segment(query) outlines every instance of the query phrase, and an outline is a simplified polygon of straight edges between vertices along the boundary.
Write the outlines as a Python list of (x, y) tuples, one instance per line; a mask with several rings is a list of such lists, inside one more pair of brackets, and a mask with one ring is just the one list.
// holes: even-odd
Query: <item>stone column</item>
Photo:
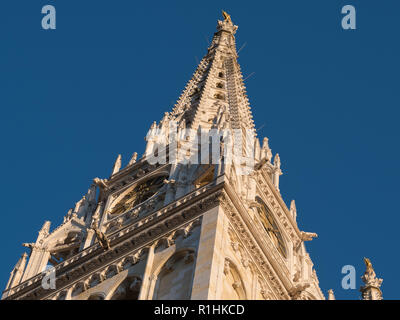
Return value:
[(150, 247), (148, 251), (146, 265), (143, 277), (143, 279), (139, 295), (138, 300), (150, 300), (151, 298), (149, 295), (151, 294), (152, 280), (151, 281), (152, 276), (154, 256), (154, 245)]
[(47, 265), (50, 256), (50, 252), (45, 248), (43, 248), (33, 245), (32, 250), (26, 270), (23, 276), (22, 281), (24, 281), (33, 277), (43, 271), (44, 271)]
[(224, 255), (221, 249), (222, 237), (224, 237), (223, 222), (223, 214), (222, 207), (218, 206), (203, 214), (202, 223), (195, 269), (191, 300), (203, 300), (216, 299), (216, 291), (218, 284), (218, 275), (221, 264), (224, 264)]
[(87, 229), (86, 237), (84, 241), (82, 243), (79, 251), (81, 251), (87, 248), (92, 244), (95, 234), (94, 230), (92, 229)]

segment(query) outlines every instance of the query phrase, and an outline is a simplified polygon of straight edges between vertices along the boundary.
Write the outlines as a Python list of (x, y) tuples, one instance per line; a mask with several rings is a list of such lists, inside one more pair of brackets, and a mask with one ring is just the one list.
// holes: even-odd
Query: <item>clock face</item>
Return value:
[(260, 218), (265, 230), (272, 240), (274, 244), (283, 257), (286, 258), (287, 256), (287, 252), (285, 244), (281, 233), (273, 216), (271, 212), (266, 205), (261, 199), (257, 199), (257, 202), (261, 205), (258, 209), (259, 214)]
[(117, 198), (117, 202), (109, 212), (114, 215), (123, 213), (128, 211), (135, 207), (139, 204), (147, 200), (157, 193), (159, 189), (163, 186), (163, 182), (166, 177), (164, 176), (160, 176), (153, 178), (151, 178), (135, 186), (135, 187), (119, 200)]

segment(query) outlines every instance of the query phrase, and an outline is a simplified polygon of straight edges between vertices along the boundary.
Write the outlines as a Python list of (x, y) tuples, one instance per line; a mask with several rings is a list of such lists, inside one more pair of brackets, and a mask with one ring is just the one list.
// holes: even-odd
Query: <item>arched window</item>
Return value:
[(287, 256), (287, 251), (285, 243), (282, 235), (280, 229), (279, 231), (278, 225), (272, 213), (265, 203), (257, 196), (257, 201), (259, 205), (258, 209), (259, 217), (267, 233), (278, 250), (285, 259)]
[(138, 277), (132, 276), (134, 277), (129, 277), (124, 280), (117, 288), (114, 292), (110, 300), (138, 300), (142, 282), (142, 280)]
[(191, 295), (192, 282), (194, 269), (194, 251), (190, 250), (184, 250), (186, 251), (181, 251), (172, 256), (164, 265), (159, 274), (155, 286), (153, 298), (155, 300), (186, 300), (190, 299)]
[(216, 93), (214, 96), (215, 99), (224, 100), (225, 100), (225, 98), (224, 94), (220, 93)]
[(226, 259), (224, 263), (224, 274), (223, 287), (221, 299), (224, 300), (246, 300), (246, 293), (245, 289), (244, 284), (236, 267), (230, 260)]
[(218, 88), (222, 88), (220, 89), (224, 88), (224, 84), (221, 82), (217, 83), (216, 86)]
[(224, 78), (224, 73), (223, 72), (219, 72), (218, 75), (219, 78)]

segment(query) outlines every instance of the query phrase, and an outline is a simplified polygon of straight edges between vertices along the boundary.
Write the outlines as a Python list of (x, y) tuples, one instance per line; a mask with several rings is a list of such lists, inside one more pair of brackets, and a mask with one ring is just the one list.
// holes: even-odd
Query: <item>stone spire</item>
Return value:
[(361, 286), (360, 290), (362, 294), (362, 299), (365, 300), (382, 300), (382, 293), (380, 289), (383, 279), (381, 279), (377, 278), (374, 269), (373, 270), (372, 264), (368, 258), (364, 258), (364, 262), (366, 266), (366, 270), (364, 274), (361, 278), (365, 285)]
[(19, 284), (23, 275), (23, 271), (24, 272), (27, 259), (27, 254), (24, 252), (20, 259), (18, 261), (11, 273), (6, 289), (11, 288)]
[(263, 141), (263, 144), (261, 152), (261, 159), (266, 158), (270, 163), (272, 159), (272, 151), (269, 146), (269, 140), (266, 136)]
[(334, 293), (332, 289), (329, 289), (328, 292), (328, 300), (336, 300), (335, 297)]
[(177, 121), (179, 127), (190, 128), (196, 130), (201, 126), (204, 129), (209, 129), (217, 127), (222, 128), (246, 128), (254, 131), (254, 125), (240, 67), (237, 61), (238, 56), (236, 51), (235, 34), (238, 27), (234, 25), (229, 15), (223, 11), (224, 20), (218, 21), (217, 28), (208, 51), (199, 64), (192, 78), (187, 84), (183, 92), (174, 107), (170, 115), (172, 120)]
[(21, 281), (24, 281), (41, 272), (45, 269), (48, 259), (50, 255), (49, 251), (43, 247), (43, 240), (49, 235), (51, 223), (50, 221), (45, 221), (38, 235), (37, 239), (35, 243), (24, 243), (23, 246), (31, 249), (29, 259)]
[(133, 165), (135, 162), (136, 164), (138, 154), (136, 153), (138, 152), (134, 152), (132, 156), (130, 162), (129, 160), (128, 166)]
[(114, 164), (111, 176), (115, 174), (120, 171), (121, 165), (121, 159), (122, 159), (121, 155), (118, 155), (118, 156)]

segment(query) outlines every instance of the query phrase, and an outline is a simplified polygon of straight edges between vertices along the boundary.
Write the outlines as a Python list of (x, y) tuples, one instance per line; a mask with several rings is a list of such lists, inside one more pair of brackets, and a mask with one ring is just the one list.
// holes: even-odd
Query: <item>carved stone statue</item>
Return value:
[(382, 300), (382, 293), (380, 289), (383, 279), (381, 279), (377, 278), (371, 262), (369, 258), (364, 258), (364, 262), (366, 266), (366, 270), (364, 274), (361, 278), (365, 285), (360, 288), (362, 295), (363, 300)]
[(96, 224), (97, 223), (93, 223), (91, 229), (94, 230), (97, 240), (98, 240), (101, 247), (107, 250), (111, 249), (109, 240), (105, 234), (99, 230)]
[(261, 158), (265, 158), (269, 161), (267, 162), (271, 162), (272, 158), (272, 151), (269, 146), (269, 140), (266, 136), (263, 141), (262, 149), (262, 153)]
[(297, 216), (297, 211), (296, 207), (295, 200), (292, 200), (290, 206), (290, 212), (294, 220), (296, 220)]
[(274, 164), (276, 168), (280, 169), (281, 165), (280, 157), (279, 154), (276, 154), (274, 160)]

